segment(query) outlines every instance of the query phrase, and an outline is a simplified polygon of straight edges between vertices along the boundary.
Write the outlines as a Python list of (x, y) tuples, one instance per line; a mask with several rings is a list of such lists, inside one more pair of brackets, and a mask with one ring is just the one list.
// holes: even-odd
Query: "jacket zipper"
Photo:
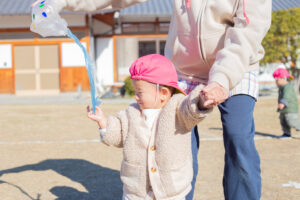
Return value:
[(203, 14), (205, 10), (207, 2), (207, 0), (203, 0), (205, 1), (200, 11), (200, 13), (198, 17), (199, 25), (198, 30), (199, 34), (198, 38), (199, 44), (199, 50), (200, 56), (205, 63), (208, 64), (206, 60), (206, 59), (203, 48), (202, 41), (202, 36), (201, 32), (203, 23), (202, 20), (203, 22)]
[(187, 8), (191, 8), (191, 4), (190, 0), (186, 0), (186, 6)]
[(247, 15), (245, 7), (245, 0), (243, 0), (243, 15), (245, 18), (248, 25), (250, 22), (250, 21)]

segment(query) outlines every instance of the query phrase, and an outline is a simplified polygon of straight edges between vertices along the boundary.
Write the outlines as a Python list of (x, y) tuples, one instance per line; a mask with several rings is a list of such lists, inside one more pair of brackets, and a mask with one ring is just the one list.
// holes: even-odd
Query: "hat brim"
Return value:
[(143, 77), (131, 76), (131, 78), (130, 76), (131, 80), (141, 80), (149, 82), (155, 84), (163, 85), (175, 88), (176, 89), (176, 93), (181, 93), (185, 95), (186, 96), (188, 95), (181, 89), (180, 88), (176, 83), (176, 87), (175, 84), (171, 85), (169, 85), (162, 83), (158, 83), (160, 82), (155, 83), (155, 82), (151, 80), (146, 78), (147, 77)]
[(181, 93), (185, 95), (186, 96), (188, 95), (182, 90), (178, 87), (174, 87), (176, 90), (176, 94)]

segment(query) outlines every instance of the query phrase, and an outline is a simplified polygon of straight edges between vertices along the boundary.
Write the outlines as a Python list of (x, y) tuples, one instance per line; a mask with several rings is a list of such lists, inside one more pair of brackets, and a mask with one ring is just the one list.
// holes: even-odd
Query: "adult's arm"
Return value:
[[(272, 2), (271, 0), (245, 0), (245, 6), (243, 6), (243, 0), (239, 0), (239, 2), (233, 26), (227, 29), (224, 42), (224, 48), (219, 51), (216, 56), (216, 59), (209, 73), (209, 83), (213, 82), (217, 82), (225, 88), (230, 90), (240, 82), (246, 72), (251, 71), (251, 66), (259, 62), (264, 56), (264, 50), (261, 44), (271, 24)], [(248, 25), (246, 19), (244, 16), (243, 8), (245, 8), (246, 14), (250, 21)]]
[(78, 11), (94, 11), (100, 9), (109, 8), (118, 9), (130, 6), (134, 4), (145, 2), (147, 0), (54, 0), (57, 5), (59, 5), (59, 8), (62, 9), (64, 8), (69, 10)]

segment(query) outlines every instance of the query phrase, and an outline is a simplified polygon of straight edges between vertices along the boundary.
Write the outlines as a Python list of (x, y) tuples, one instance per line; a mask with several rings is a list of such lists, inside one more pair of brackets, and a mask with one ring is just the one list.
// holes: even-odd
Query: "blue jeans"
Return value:
[[(225, 151), (225, 164), (223, 180), (224, 195), (226, 200), (260, 200), (261, 194), (260, 159), (254, 143), (254, 139), (255, 129), (254, 125), (253, 112), (255, 104), (255, 100), (253, 97), (246, 95), (238, 95), (230, 97), (227, 101), (219, 105), (223, 127), (223, 135)], [(195, 183), (193, 179), (193, 189), (187, 197), (186, 200), (192, 200), (194, 191)], [(194, 172), (199, 170), (195, 160), (194, 165)], [(193, 151), (193, 158), (197, 158), (197, 152)], [(193, 176), (196, 181), (197, 172)], [(195, 148), (192, 141), (192, 149)]]
[(193, 163), (193, 179), (191, 185), (192, 185), (192, 189), (188, 195), (186, 196), (186, 200), (191, 200), (193, 199), (195, 187), (197, 175), (198, 175), (198, 160), (197, 155), (198, 157), (199, 143), (200, 145), (198, 130), (197, 131), (197, 126), (195, 126), (192, 131), (191, 136), (191, 145), (192, 149)]

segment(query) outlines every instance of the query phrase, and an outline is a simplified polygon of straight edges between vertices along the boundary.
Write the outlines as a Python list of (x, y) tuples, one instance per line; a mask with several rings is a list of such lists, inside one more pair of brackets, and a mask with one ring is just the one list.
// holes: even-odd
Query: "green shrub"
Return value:
[(125, 90), (127, 95), (131, 96), (131, 97), (135, 95), (135, 93), (131, 80), (129, 75), (125, 80), (124, 83)]

